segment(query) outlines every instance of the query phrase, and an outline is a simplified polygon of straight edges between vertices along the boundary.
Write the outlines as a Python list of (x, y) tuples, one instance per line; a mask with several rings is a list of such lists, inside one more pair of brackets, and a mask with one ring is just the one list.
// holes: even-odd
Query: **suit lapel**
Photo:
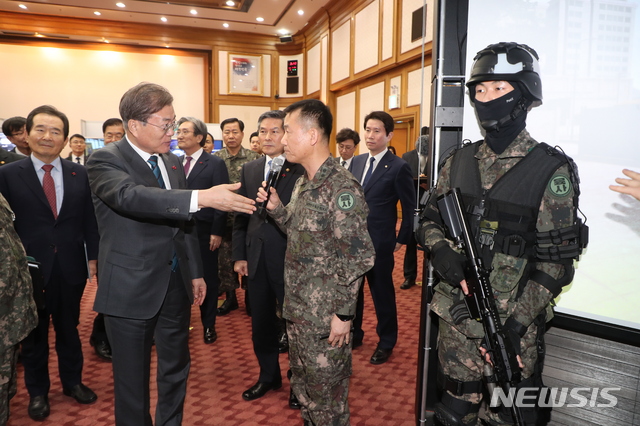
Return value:
[[(195, 163), (187, 179), (188, 183), (190, 183), (194, 181), (200, 173), (202, 173), (209, 165), (209, 157), (205, 155), (207, 153), (203, 152)], [(181, 163), (182, 165), (182, 160)]]
[(65, 166), (61, 160), (61, 164), (63, 180), (64, 194), (59, 216), (65, 212), (65, 206), (69, 204), (72, 196), (78, 194), (77, 187), (78, 179), (75, 179), (76, 175), (73, 173), (72, 168), (74, 166)]
[(177, 173), (179, 164), (174, 164), (171, 157), (167, 154), (160, 154), (160, 156), (164, 162), (167, 173), (170, 183), (171, 189), (179, 189), (180, 187), (179, 177)]
[(277, 189), (281, 192), (285, 192), (290, 187), (294, 185), (297, 179), (296, 171), (299, 165), (285, 161), (281, 173), (280, 178), (277, 185)]
[(135, 152), (126, 139), (123, 139), (117, 142), (114, 142), (121, 153), (123, 158), (130, 166), (132, 170), (131, 174), (139, 176), (144, 182), (145, 186), (154, 187), (159, 187), (159, 185), (156, 178), (148, 164), (142, 158), (142, 157)]
[(356, 179), (360, 182), (362, 179), (365, 164), (368, 154), (360, 154), (352, 159), (351, 165), (351, 169), (352, 173)]
[(390, 169), (392, 161), (390, 156), (395, 155), (388, 151), (380, 160), (379, 164), (375, 168), (364, 189), (366, 193), (375, 183), (380, 177)]
[(20, 175), (21, 179), (25, 184), (41, 202), (45, 205), (48, 210), (52, 210), (51, 209), (41, 184), (36, 173), (33, 163), (29, 157), (28, 159), (22, 162), (21, 167)]

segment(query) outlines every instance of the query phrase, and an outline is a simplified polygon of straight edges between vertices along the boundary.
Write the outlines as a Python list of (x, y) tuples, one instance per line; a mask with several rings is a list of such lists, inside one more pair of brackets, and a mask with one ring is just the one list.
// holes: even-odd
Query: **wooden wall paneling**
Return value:
[(396, 4), (396, 0), (380, 0), (381, 4), (380, 11), (381, 33), (380, 65), (383, 67), (392, 64), (395, 60), (397, 49), (397, 29), (402, 23), (398, 21), (398, 17)]

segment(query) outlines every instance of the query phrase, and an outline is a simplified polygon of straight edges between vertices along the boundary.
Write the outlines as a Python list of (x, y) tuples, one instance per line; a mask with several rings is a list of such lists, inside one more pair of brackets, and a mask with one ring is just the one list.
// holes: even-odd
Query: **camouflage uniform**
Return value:
[(0, 255), (2, 259), (0, 266), (0, 425), (6, 424), (9, 414), (9, 400), (16, 394), (16, 368), (18, 344), (37, 326), (37, 310), (33, 298), (33, 289), (27, 263), (26, 254), (20, 239), (14, 229), (13, 222), (14, 215), (4, 197), (0, 193)]
[(334, 314), (355, 315), (358, 291), (362, 283), (362, 275), (374, 265), (375, 252), (367, 230), (368, 209), (361, 186), (349, 172), (329, 157), (318, 170), (311, 181), (305, 175), (296, 182), (290, 203), (285, 208), (281, 205), (270, 213), (287, 234), (288, 240), (285, 258), (285, 293), (283, 314), (287, 321), (290, 348), (291, 384), (294, 393), (302, 405), (302, 417), (316, 425), (349, 425), (349, 410), (347, 400), (349, 377), (351, 373), (351, 344), (333, 348), (327, 341)]
[[(535, 281), (529, 279), (517, 301), (518, 283), (526, 269), (527, 259), (515, 257), (496, 252), (492, 262), (490, 279), (496, 298), (496, 305), (503, 323), (510, 316), (528, 328), (519, 345), (523, 364), (522, 379), (529, 378), (533, 374), (537, 359), (536, 340), (538, 332), (537, 317), (546, 310), (546, 321), (550, 320), (552, 315), (550, 303), (554, 297), (550, 291)], [(463, 382), (481, 381), (484, 362), (480, 356), (479, 349), (484, 333), (481, 323), (469, 318), (455, 326), (449, 311), (454, 302), (462, 299), (460, 287), (441, 280), (436, 287), (432, 305), (433, 311), (440, 317), (438, 348), (440, 365), (446, 375)], [(570, 184), (568, 167), (565, 163), (554, 173), (541, 200), (537, 221), (537, 232), (544, 232), (572, 225), (574, 212), (574, 191)], [(508, 171), (521, 160), (537, 143), (524, 129), (502, 154), (497, 155), (483, 142), (475, 155), (483, 189), (488, 190)], [(427, 247), (431, 248), (446, 237), (438, 227), (430, 226), (434, 222), (426, 221), (419, 230)], [(452, 158), (449, 158), (440, 172), (433, 200), (451, 190), (449, 185)], [(535, 267), (556, 279), (562, 277), (565, 271), (563, 266), (556, 263), (537, 261)], [(455, 397), (476, 404), (482, 400), (482, 393), (468, 393)], [(495, 413), (489, 412), (491, 424), (508, 424), (499, 419)], [(477, 413), (470, 413), (464, 419), (466, 424), (473, 424), (477, 419)], [(559, 182), (569, 186), (561, 190), (553, 186)], [(426, 206), (439, 214), (435, 202)]]
[[(227, 225), (224, 231), (218, 255), (218, 266), (220, 285), (218, 290), (219, 294), (239, 288), (238, 275), (234, 270), (234, 263), (232, 260), (232, 239), (234, 214), (230, 212), (227, 216)], [(227, 168), (229, 176), (229, 184), (240, 182), (241, 171), (243, 164), (261, 157), (257, 153), (241, 146), (239, 152), (235, 155), (230, 155), (226, 148), (220, 150), (212, 154), (223, 159)]]

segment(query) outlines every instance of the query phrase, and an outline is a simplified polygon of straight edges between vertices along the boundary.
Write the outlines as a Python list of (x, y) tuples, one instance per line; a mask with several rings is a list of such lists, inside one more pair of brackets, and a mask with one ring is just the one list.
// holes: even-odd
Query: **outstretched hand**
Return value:
[(237, 194), (233, 191), (237, 191), (241, 185), (239, 182), (234, 184), (227, 184), (217, 185), (205, 190), (199, 190), (198, 203), (199, 208), (209, 207), (217, 209), (221, 211), (245, 213), (250, 214), (257, 209), (254, 207), (255, 201)]
[(640, 173), (627, 169), (623, 169), (622, 173), (631, 179), (617, 178), (615, 179), (616, 183), (620, 184), (620, 186), (616, 185), (610, 185), (609, 188), (614, 191), (621, 193), (630, 195), (640, 201)]

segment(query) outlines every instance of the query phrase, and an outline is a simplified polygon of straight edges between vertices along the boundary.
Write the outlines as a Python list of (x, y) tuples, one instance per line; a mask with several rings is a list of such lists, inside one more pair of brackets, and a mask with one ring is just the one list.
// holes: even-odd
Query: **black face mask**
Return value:
[(486, 135), (485, 140), (489, 146), (495, 153), (500, 154), (505, 151), (509, 145), (526, 126), (526, 100), (522, 97), (522, 93), (517, 84), (513, 84), (514, 90), (503, 96), (488, 102), (479, 102), (474, 97), (474, 103), (477, 114), (482, 126), (486, 131)]

